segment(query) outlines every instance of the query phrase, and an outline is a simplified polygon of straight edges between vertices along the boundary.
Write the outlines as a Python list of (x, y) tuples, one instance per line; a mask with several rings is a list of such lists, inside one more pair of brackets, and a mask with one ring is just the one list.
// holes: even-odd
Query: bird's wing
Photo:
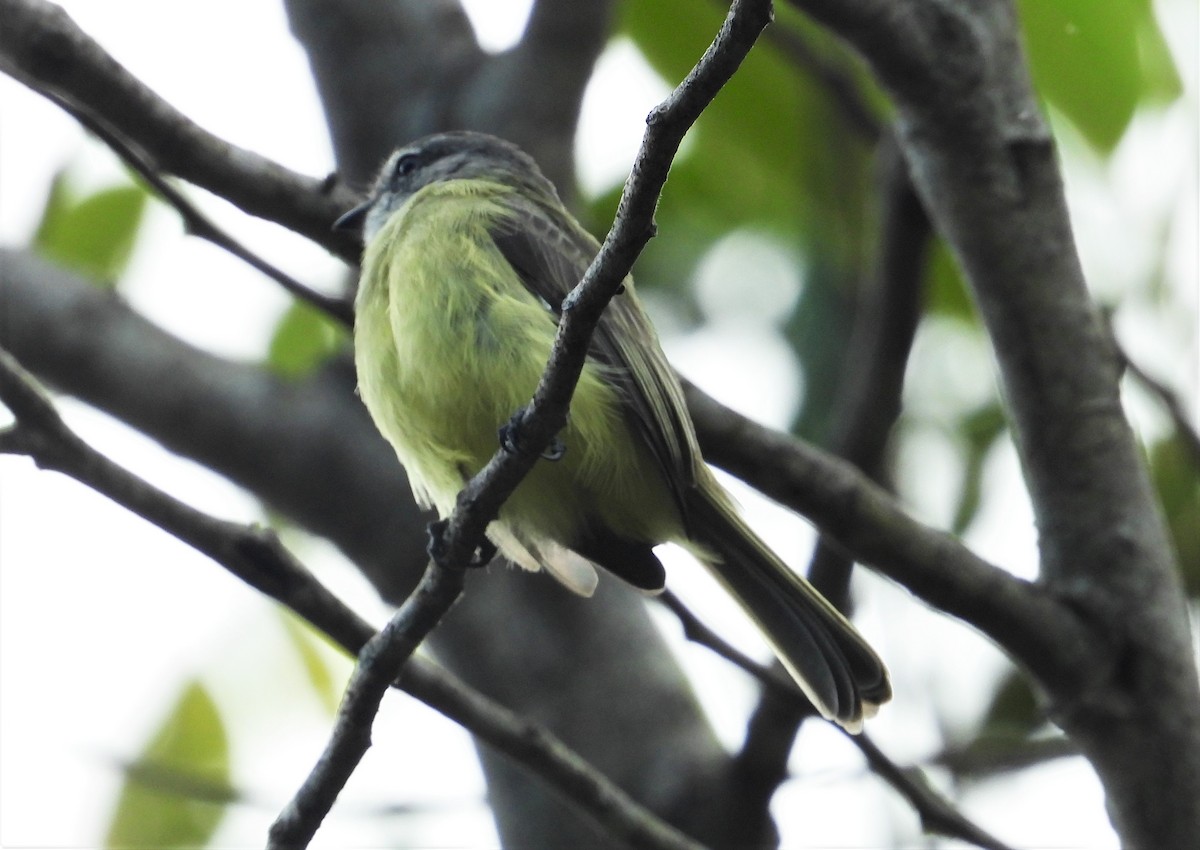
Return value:
[[(679, 383), (658, 342), (657, 336), (635, 293), (630, 279), (626, 279), (624, 291), (611, 299), (593, 335), (590, 355), (613, 370), (626, 402), (627, 414), (654, 454), (672, 490), (686, 525), (686, 494), (696, 485), (699, 466), (702, 462), (693, 427)], [(496, 245), (527, 287), (558, 316), (563, 299), (581, 279), (600, 246), (574, 219), (515, 192), (503, 200), (511, 214), (497, 219), (489, 229)]]

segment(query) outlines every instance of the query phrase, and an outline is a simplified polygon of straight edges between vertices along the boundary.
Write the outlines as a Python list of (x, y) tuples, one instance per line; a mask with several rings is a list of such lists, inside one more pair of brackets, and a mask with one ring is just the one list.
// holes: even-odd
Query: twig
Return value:
[(1188, 455), (1189, 460), (1195, 468), (1200, 469), (1200, 432), (1192, 422), (1186, 406), (1179, 394), (1164, 382), (1146, 372), (1139, 364), (1132, 360), (1118, 339), (1112, 326), (1111, 316), (1107, 316), (1110, 335), (1118, 355), (1126, 370), (1153, 395), (1162, 403)]
[(418, 646), (454, 604), (462, 592), (465, 576), (464, 568), (442, 565), (433, 558), (417, 587), (383, 629), (371, 638), (361, 652), (337, 714), (334, 730), (319, 760), (291, 801), (286, 805), (270, 827), (268, 845), (269, 850), (307, 846), (371, 744), (371, 729), (384, 694)]
[[(851, 734), (837, 726), (842, 735), (862, 752), (871, 770), (907, 800), (919, 816), (924, 831), (962, 840), (988, 850), (1011, 850), (1006, 845), (963, 816), (955, 807), (932, 787), (922, 771), (915, 767), (904, 768), (896, 764), (874, 744), (867, 734)], [(789, 703), (803, 716), (815, 715), (815, 710), (810, 702), (788, 677), (776, 668), (768, 668), (754, 661), (731, 645), (705, 624), (673, 594), (667, 591), (657, 598), (679, 618), (687, 638), (708, 648), (758, 680), (767, 690)]]
[[(202, 552), (243, 581), (289, 608), (353, 655), (361, 652), (376, 631), (297, 563), (270, 532), (213, 518), (166, 494), (101, 455), (74, 434), (12, 356), (0, 348), (0, 399), (16, 417), (16, 424), (0, 434), (0, 452), (30, 455), (41, 467), (61, 472), (106, 496)], [(634, 800), (543, 727), (519, 716), (470, 688), (445, 671), (418, 657), (411, 659), (394, 685), (430, 706), (539, 777), (609, 832), (634, 846), (682, 850), (696, 845)]]
[(348, 328), (353, 327), (353, 305), (346, 299), (327, 296), (302, 283), (256, 254), (206, 216), (180, 192), (159, 174), (148, 158), (134, 142), (126, 139), (102, 117), (77, 106), (54, 92), (46, 92), (46, 97), (72, 116), (101, 140), (156, 191), (160, 197), (176, 210), (183, 220), (186, 232), (220, 247), (278, 283), (290, 294), (327, 314)]
[[(653, 234), (653, 213), (671, 164), (684, 134), (737, 68), (772, 15), (769, 1), (739, 0), (733, 4), (718, 35), (692, 71), (662, 104), (651, 112), (645, 137), (619, 204), (616, 219), (599, 252), (576, 288), (564, 300), (559, 328), (546, 369), (520, 423), (521, 441), (518, 451), (499, 449), (486, 466), (465, 487), (440, 536), (443, 564), (465, 567), (483, 539), (486, 527), (553, 438), (565, 425), (570, 401), (585, 361), (592, 333), (606, 305), (626, 277), (643, 246)], [(303, 825), (272, 830), (272, 847), (306, 846), (346, 780), (369, 742), (369, 722), (376, 712), (384, 689), (363, 687), (361, 703), (354, 699), (355, 722), (362, 724), (356, 734), (336, 732), (324, 757), (301, 791), (305, 801), (281, 815), (281, 821)], [(402, 657), (388, 650), (385, 657)]]
[(565, 425), (570, 399), (584, 363), (593, 330), (610, 298), (616, 293), (641, 250), (654, 233), (654, 209), (682, 137), (739, 65), (771, 17), (771, 4), (765, 0), (735, 0), (717, 36), (685, 80), (647, 116), (647, 130), (618, 205), (616, 220), (580, 283), (564, 300), (558, 332), (550, 356), (548, 366), (520, 423), (521, 452), (498, 452), (459, 496), (458, 507), (449, 522), (444, 539), (447, 552), (473, 551), (487, 524), (551, 440)]
[(1062, 735), (1038, 738), (1007, 736), (993, 734), (977, 738), (965, 746), (947, 749), (930, 759), (931, 763), (947, 768), (958, 780), (976, 781), (993, 778), (1001, 774), (1024, 769), (1056, 759), (1081, 756), (1079, 748), (1072, 740)]
[(280, 223), (351, 262), (357, 261), (358, 247), (350, 236), (330, 231), (330, 224), (356, 201), (356, 196), (344, 186), (299, 174), (250, 151), (232, 145), (201, 128), (143, 84), (75, 24), (61, 8), (43, 0), (0, 0), (0, 67), (25, 85), (85, 110), (102, 105), (106, 121), (121, 137), (137, 144), (154, 165), (155, 170), (173, 174), (221, 196), (248, 213)]

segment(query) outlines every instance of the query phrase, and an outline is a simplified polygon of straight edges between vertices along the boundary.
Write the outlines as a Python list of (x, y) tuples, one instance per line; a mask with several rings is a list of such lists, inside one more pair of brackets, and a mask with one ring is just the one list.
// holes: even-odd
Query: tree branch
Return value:
[(349, 299), (326, 296), (302, 283), (256, 254), (205, 215), (168, 181), (159, 174), (143, 153), (122, 137), (100, 116), (82, 110), (53, 93), (45, 93), (46, 97), (76, 119), (80, 124), (98, 137), (129, 167), (142, 177), (157, 194), (180, 215), (187, 233), (207, 241), (231, 254), (274, 281), (295, 298), (305, 302), (339, 322), (348, 329), (353, 327), (353, 305)]
[(559, 328), (548, 364), (529, 407), (519, 416), (522, 439), (517, 447), (499, 448), (485, 468), (468, 482), (437, 541), (439, 551), (417, 591), (365, 650), (339, 712), (334, 734), (312, 773), (271, 829), (270, 848), (306, 847), (370, 744), (370, 728), (388, 683), (462, 591), (462, 572), (484, 541), (486, 528), (556, 434), (565, 427), (570, 401), (588, 353), (591, 335), (610, 298), (614, 296), (652, 232), (654, 208), (683, 135), (735, 71), (770, 18), (770, 3), (734, 2), (719, 35), (687, 78), (648, 118), (648, 130), (619, 205), (617, 217), (599, 253), (576, 288), (564, 300)]
[[(574, 141), (582, 99), (596, 61), (608, 41), (614, 0), (539, 0), (533, 4), (523, 37), (512, 49), (493, 57), (479, 69), (460, 95), (458, 114), (464, 126), (478, 127), (515, 142), (533, 156), (569, 206), (576, 192)], [(548, 68), (558, 69), (554, 74), (546, 74)]]
[(335, 0), (286, 0), (284, 5), (293, 34), (306, 51), (329, 126), (339, 171), (350, 185), (358, 188), (367, 185), (386, 156), (399, 145), (431, 132), (459, 128), (456, 103), (463, 86), (489, 60), (477, 43), (471, 25), (459, 3), (422, 0), (397, 0), (386, 3), (346, 3)]
[(1200, 831), (1200, 688), (1184, 598), (1167, 531), (1119, 397), (1119, 360), (1087, 291), (1073, 238), (1053, 143), (1030, 83), (1014, 4), (1006, 0), (963, 4), (937, 0), (792, 0), (858, 48), (895, 101), (902, 144), (916, 186), (938, 230), (946, 237), (967, 277), (992, 340), (1039, 531), (1043, 585), (1074, 610), (1065, 616), (1099, 626), (1111, 661), (1065, 677), (1040, 674), (1058, 720), (1095, 765), (1108, 794), (1109, 811), (1125, 843), (1140, 847), (1187, 846)]
[(196, 125), (134, 77), (71, 20), (62, 9), (42, 0), (0, 0), (0, 68), (31, 88), (72, 105), (73, 109), (99, 117), (117, 134), (136, 145), (153, 162), (154, 167), (212, 191), (252, 215), (280, 223), (353, 263), (357, 258), (357, 246), (349, 236), (331, 232), (330, 224), (355, 202), (355, 195), (343, 186), (299, 175), (261, 156), (225, 142)]
[[(27, 454), (43, 468), (63, 473), (114, 501), (205, 554), (241, 580), (295, 612), (352, 654), (363, 652), (373, 639), (374, 629), (326, 589), (286, 551), (270, 530), (247, 527), (210, 517), (145, 482), (92, 449), (66, 426), (57, 412), (8, 352), (0, 347), (0, 400), (15, 416), (17, 424), (0, 433), (0, 452)], [(602, 825), (635, 846), (695, 849), (695, 844), (661, 822), (562, 744), (550, 733), (467, 688), (446, 673), (420, 659), (411, 659), (396, 681), (398, 687), (426, 703), (537, 774)]]
[[(867, 734), (851, 734), (838, 727), (845, 738), (857, 747), (867, 760), (869, 768), (902, 796), (917, 813), (925, 832), (958, 839), (987, 850), (1010, 850), (1006, 845), (969, 820), (933, 788), (922, 771), (916, 767), (904, 768), (896, 764), (877, 747)], [(768, 668), (757, 663), (731, 645), (705, 624), (673, 594), (665, 592), (658, 599), (679, 618), (688, 639), (706, 647), (752, 676), (766, 689), (800, 716), (815, 716), (816, 712), (811, 703), (778, 665)]]
[(458, 506), (448, 522), (445, 539), (447, 557), (458, 558), (473, 552), (500, 506), (566, 423), (570, 400), (583, 367), (594, 328), (609, 300), (615, 295), (654, 229), (654, 211), (672, 161), (685, 133), (740, 65), (771, 16), (770, 2), (762, 0), (735, 0), (714, 41), (684, 80), (647, 118), (647, 131), (620, 200), (614, 224), (581, 281), (563, 301), (558, 331), (546, 370), (535, 391), (531, 405), (520, 415), (521, 451), (499, 451), (482, 471), (470, 481), (459, 497)]
[(423, 640), (438, 624), (463, 592), (465, 569), (459, 565), (443, 565), (432, 559), (419, 585), (381, 631), (373, 636), (358, 654), (358, 660), (339, 707), (334, 727), (324, 751), (296, 794), (282, 810), (269, 829), (268, 850), (288, 850), (307, 847), (371, 744), (371, 730), (384, 695)]
[(906, 515), (893, 497), (850, 464), (720, 406), (692, 384), (684, 386), (707, 459), (753, 485), (763, 493), (812, 520), (824, 534), (846, 549), (854, 558), (903, 585), (926, 602), (975, 626), (1038, 675), (1071, 678), (1104, 663), (1103, 647), (1097, 644), (1097, 635), (1037, 585), (1018, 579), (977, 556), (952, 535), (923, 525)]

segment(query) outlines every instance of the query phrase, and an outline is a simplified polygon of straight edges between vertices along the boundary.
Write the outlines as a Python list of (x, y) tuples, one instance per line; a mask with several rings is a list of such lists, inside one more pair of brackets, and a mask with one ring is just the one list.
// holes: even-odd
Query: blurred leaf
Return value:
[(959, 319), (970, 324), (978, 324), (978, 313), (964, 277), (957, 263), (943, 239), (936, 239), (929, 259), (928, 268), (929, 283), (927, 287), (927, 310), (932, 313)]
[(1181, 439), (1176, 434), (1154, 444), (1149, 450), (1149, 463), (1152, 476), (1173, 539), (1186, 589), (1190, 596), (1200, 595), (1200, 471), (1191, 463), (1191, 457)]
[[(836, 255), (843, 264), (854, 261), (862, 248), (869, 145), (846, 128), (826, 89), (782, 55), (768, 40), (761, 41), (690, 132), (686, 155), (677, 161), (660, 206), (661, 218), (712, 240), (731, 230), (746, 227), (779, 235), (807, 250)], [(662, 0), (656, 3), (624, 2), (620, 29), (635, 42), (649, 63), (671, 84), (682, 79), (709, 43), (725, 12), (707, 0)], [(831, 39), (814, 29), (805, 37)]]
[(344, 340), (344, 330), (325, 314), (305, 302), (294, 300), (277, 324), (268, 348), (267, 363), (272, 370), (285, 377), (296, 377), (308, 374), (339, 348)]
[(342, 696), (346, 679), (349, 673), (349, 661), (346, 662), (345, 669), (340, 676), (332, 669), (325, 650), (332, 648), (340, 657), (345, 658), (345, 651), (333, 644), (324, 634), (315, 630), (304, 621), (286, 609), (280, 608), (280, 616), (289, 638), (300, 659), (315, 694), (331, 716), (335, 713)]
[(1151, 11), (1143, 17), (1138, 33), (1138, 40), (1143, 72), (1146, 100), (1150, 102), (1171, 102), (1183, 93), (1182, 79), (1157, 21)]
[(1065, 115), (1099, 151), (1110, 152), (1122, 136), (1140, 102), (1177, 96), (1181, 81), (1167, 52), (1149, 0), (1021, 0), (1020, 8), (1033, 76), (1039, 92)]
[(1001, 732), (1027, 734), (1035, 731), (1046, 721), (1027, 678), (1016, 670), (1011, 670), (997, 688), (984, 718), (983, 732), (993, 734)]
[(153, 848), (157, 850), (201, 847), (208, 843), (224, 815), (225, 805), (183, 793), (178, 781), (154, 782), (153, 776), (187, 777), (196, 783), (218, 788), (229, 788), (229, 747), (224, 725), (210, 696), (198, 682), (192, 681), (185, 686), (177, 702), (134, 765), (121, 792), (105, 843), (106, 848)]
[(834, 403), (840, 391), (854, 316), (854, 303), (844, 282), (845, 272), (831, 264), (814, 260), (809, 269), (805, 284), (795, 309), (783, 328), (784, 334), (799, 359), (803, 375), (803, 397), (791, 429), (794, 434), (822, 446), (829, 444)]
[(34, 247), (42, 256), (81, 273), (105, 287), (115, 288), (117, 280), (128, 264), (145, 211), (148, 195), (141, 187), (132, 183), (113, 186), (82, 198), (71, 190), (66, 172), (60, 171), (54, 178), (42, 217), (34, 237)]
[(995, 442), (1005, 433), (1007, 424), (1004, 412), (999, 403), (990, 403), (967, 414), (959, 422), (957, 432), (964, 445), (964, 465), (958, 505), (952, 524), (952, 533), (960, 535), (966, 530), (977, 515), (982, 500), (983, 470), (987, 456)]

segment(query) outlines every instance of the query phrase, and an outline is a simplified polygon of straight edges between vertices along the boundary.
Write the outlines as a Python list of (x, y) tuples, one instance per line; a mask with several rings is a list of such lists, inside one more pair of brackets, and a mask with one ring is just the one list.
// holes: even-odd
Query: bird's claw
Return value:
[[(498, 436), (501, 447), (511, 455), (520, 452), (520, 430), (524, 412), (523, 408), (514, 414), (509, 421), (498, 428)], [(566, 446), (560, 437), (555, 436), (541, 454), (542, 458), (552, 462), (561, 460), (567, 451)]]
[[(444, 538), (449, 522), (443, 518), (430, 523), (427, 527), (428, 540), (426, 550), (430, 558), (440, 565), (445, 566), (448, 553)], [(485, 537), (472, 554), (466, 566), (470, 568), (478, 568), (486, 566), (497, 554), (497, 547), (491, 540)]]

